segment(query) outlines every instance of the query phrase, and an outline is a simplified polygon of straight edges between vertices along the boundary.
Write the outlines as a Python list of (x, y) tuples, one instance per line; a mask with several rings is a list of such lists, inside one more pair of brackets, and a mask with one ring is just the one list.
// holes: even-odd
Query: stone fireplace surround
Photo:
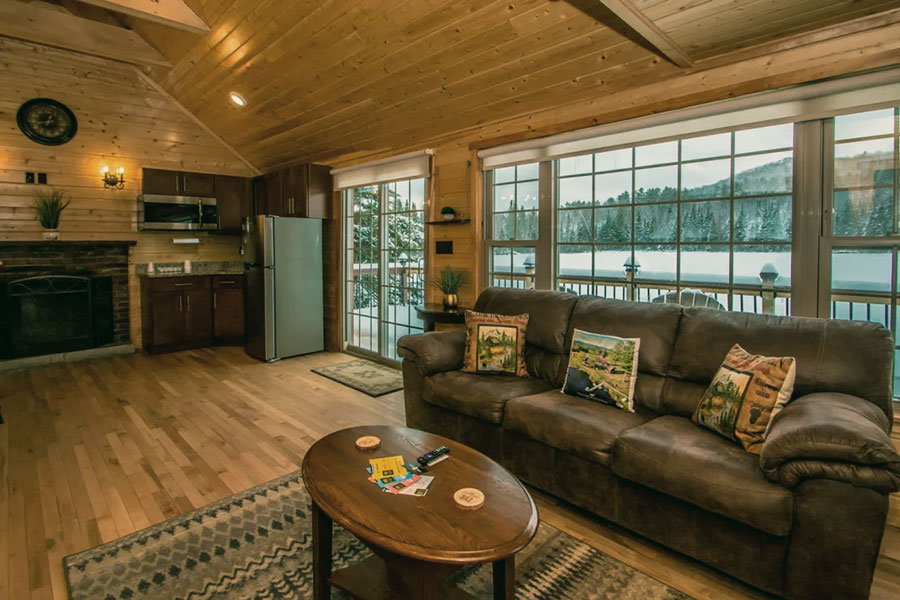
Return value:
[(0, 242), (0, 280), (7, 281), (23, 278), (51, 275), (58, 275), (97, 278), (109, 277), (112, 284), (112, 344), (124, 344), (130, 342), (129, 293), (128, 279), (129, 249), (136, 243), (132, 241), (98, 242), (83, 241), (79, 242), (56, 241), (52, 242)]

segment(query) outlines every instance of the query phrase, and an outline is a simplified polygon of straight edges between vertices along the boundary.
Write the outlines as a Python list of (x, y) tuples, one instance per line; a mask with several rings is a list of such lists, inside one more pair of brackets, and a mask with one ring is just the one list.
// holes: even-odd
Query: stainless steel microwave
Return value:
[(218, 230), (218, 212), (215, 198), (143, 194), (139, 200), (138, 221), (140, 230)]

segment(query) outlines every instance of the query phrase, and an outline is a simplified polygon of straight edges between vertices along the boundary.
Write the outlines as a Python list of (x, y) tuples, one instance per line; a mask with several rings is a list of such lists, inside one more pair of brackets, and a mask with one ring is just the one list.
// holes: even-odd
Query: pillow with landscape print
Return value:
[(575, 329), (573, 336), (567, 372), (562, 392), (568, 394), (607, 404), (634, 413), (634, 397), (640, 340), (587, 332)]
[(524, 359), (524, 351), (526, 330), (529, 318), (529, 314), (513, 315), (503, 315), (466, 311), (466, 345), (463, 371), (484, 374), (512, 374), (523, 377), (527, 374)]
[(728, 353), (694, 412), (693, 422), (741, 444), (748, 452), (759, 454), (772, 419), (788, 402), (792, 394), (796, 376), (796, 360), (792, 357), (769, 357), (751, 354), (736, 343)]

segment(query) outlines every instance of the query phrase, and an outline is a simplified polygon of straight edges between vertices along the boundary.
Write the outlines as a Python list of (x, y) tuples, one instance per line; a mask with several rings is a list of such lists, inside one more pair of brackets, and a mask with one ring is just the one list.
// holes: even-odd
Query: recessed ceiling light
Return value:
[(247, 101), (240, 93), (232, 91), (229, 95), (232, 102), (237, 105), (241, 107), (245, 107), (247, 105)]

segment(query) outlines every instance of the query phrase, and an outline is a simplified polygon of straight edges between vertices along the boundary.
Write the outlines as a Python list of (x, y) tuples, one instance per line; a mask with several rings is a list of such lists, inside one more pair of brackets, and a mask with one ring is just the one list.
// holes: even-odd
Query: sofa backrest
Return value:
[(475, 305), (475, 311), (510, 315), (528, 313), (530, 317), (526, 337), (526, 364), (530, 374), (560, 388), (564, 382), (573, 329), (641, 339), (635, 404), (659, 414), (691, 416), (729, 349), (736, 343), (751, 353), (772, 356), (793, 356), (798, 360), (794, 397), (816, 392), (835, 392), (855, 395), (874, 403), (892, 420), (892, 373), (894, 345), (890, 332), (876, 323), (748, 314), (666, 304), (638, 303), (550, 291), (488, 288), (479, 297)]
[(794, 356), (797, 361), (797, 375), (793, 397), (815, 392), (840, 392), (864, 398), (881, 408), (890, 420), (892, 416), (892, 380), (893, 344), (890, 332), (881, 326), (873, 323), (794, 317), (782, 317), (710, 310), (703, 308), (684, 308), (669, 370), (669, 377), (663, 390), (661, 412), (685, 416), (691, 415), (732, 344), (738, 343), (748, 352), (770, 356)]
[(574, 329), (626, 338), (640, 338), (638, 362), (638, 375), (635, 391), (635, 403), (656, 413), (664, 412), (660, 404), (683, 309), (680, 305), (639, 303), (588, 296), (580, 296), (576, 305), (570, 323), (566, 348), (570, 347)]
[(532, 376), (542, 379), (555, 386), (562, 386), (568, 359), (568, 347), (565, 345), (569, 328), (569, 321), (578, 297), (573, 294), (550, 291), (492, 287), (484, 290), (479, 296), (474, 307), (474, 311), (507, 315), (530, 314), (529, 321), (526, 332), (526, 343), (525, 358), (527, 369)]

